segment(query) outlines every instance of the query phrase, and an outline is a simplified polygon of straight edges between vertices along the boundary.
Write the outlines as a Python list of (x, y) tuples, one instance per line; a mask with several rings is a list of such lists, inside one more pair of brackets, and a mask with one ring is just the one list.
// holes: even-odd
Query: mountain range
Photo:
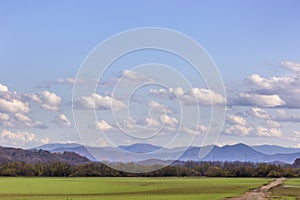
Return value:
[[(170, 160), (187, 161), (191, 160), (196, 161), (220, 161), (263, 162), (286, 163), (293, 163), (296, 158), (300, 158), (300, 148), (289, 148), (273, 145), (249, 146), (241, 143), (233, 145), (226, 145), (221, 147), (214, 145), (215, 146), (197, 147), (178, 147), (170, 149), (149, 144), (138, 143), (126, 146), (112, 147), (89, 147), (74, 143), (64, 144), (55, 143), (57, 144), (48, 144), (35, 148), (46, 150), (52, 152), (73, 152), (85, 157), (93, 161), (123, 162), (144, 162), (148, 160), (158, 160), (163, 161)], [(204, 158), (199, 158), (199, 151), (205, 149), (206, 148), (212, 149)], [(96, 158), (92, 155), (97, 155)]]

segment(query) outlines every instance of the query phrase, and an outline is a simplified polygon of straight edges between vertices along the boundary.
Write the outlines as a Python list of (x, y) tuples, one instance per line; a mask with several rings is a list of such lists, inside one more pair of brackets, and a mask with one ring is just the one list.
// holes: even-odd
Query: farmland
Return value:
[(294, 178), (290, 179), (288, 179), (284, 184), (271, 190), (273, 198), (274, 199), (278, 199), (291, 200), (300, 199), (300, 179)]
[(150, 199), (165, 199), (163, 200), (172, 199), (222, 199), (226, 197), (238, 196), (250, 189), (258, 187), (269, 182), (271, 179), (253, 178), (135, 178), (50, 178), (2, 177), (0, 180), (0, 199), (12, 200), (18, 199), (27, 200), (31, 199), (60, 200), (71, 200), (103, 199), (107, 200), (122, 199), (141, 199), (145, 200)]

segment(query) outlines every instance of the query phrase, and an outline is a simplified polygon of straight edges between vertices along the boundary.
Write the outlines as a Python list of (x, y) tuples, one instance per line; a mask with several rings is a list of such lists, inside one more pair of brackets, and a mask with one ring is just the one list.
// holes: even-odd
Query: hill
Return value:
[(72, 164), (77, 164), (86, 163), (90, 161), (89, 159), (73, 152), (56, 153), (52, 153), (48, 151), (44, 150), (26, 150), (18, 148), (0, 147), (0, 162), (1, 164), (11, 162), (22, 162), (30, 164), (44, 163), (47, 164), (60, 161), (60, 162), (64, 162)]

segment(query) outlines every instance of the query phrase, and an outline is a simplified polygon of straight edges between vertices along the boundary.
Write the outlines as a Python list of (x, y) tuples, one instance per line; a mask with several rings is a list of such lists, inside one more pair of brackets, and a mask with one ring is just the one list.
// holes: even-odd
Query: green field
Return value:
[(293, 179), (289, 179), (282, 185), (273, 189), (272, 188), (272, 193), (273, 199), (291, 200), (300, 199), (300, 179), (298, 178), (291, 178)]
[(211, 200), (216, 199), (222, 199), (226, 197), (241, 195), (249, 189), (256, 188), (270, 181), (270, 179), (248, 178), (8, 178), (2, 177), (0, 180), (0, 199), (13, 200), (30, 200), (34, 199), (53, 200), (85, 200), (90, 199), (113, 200), (122, 199), (165, 200), (170, 199), (174, 200), (179, 199), (207, 199)]

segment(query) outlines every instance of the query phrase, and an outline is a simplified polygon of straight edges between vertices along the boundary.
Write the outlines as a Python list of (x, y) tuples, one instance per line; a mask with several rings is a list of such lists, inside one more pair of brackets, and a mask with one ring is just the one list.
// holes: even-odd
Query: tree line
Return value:
[[(300, 177), (300, 159), (297, 159), (293, 165), (281, 165), (262, 163), (240, 162), (199, 162), (191, 161), (174, 163), (171, 165), (152, 172), (144, 173), (129, 173), (113, 169), (102, 163), (92, 162), (81, 164), (72, 164), (65, 162), (42, 163), (30, 164), (22, 162), (12, 162), (0, 164), (0, 176), (30, 176), (53, 177), (165, 177), (176, 176), (180, 177), (187, 176), (227, 177)], [(115, 163), (119, 169), (134, 168), (141, 170), (145, 170), (149, 169), (149, 165), (143, 165), (135, 163)]]

